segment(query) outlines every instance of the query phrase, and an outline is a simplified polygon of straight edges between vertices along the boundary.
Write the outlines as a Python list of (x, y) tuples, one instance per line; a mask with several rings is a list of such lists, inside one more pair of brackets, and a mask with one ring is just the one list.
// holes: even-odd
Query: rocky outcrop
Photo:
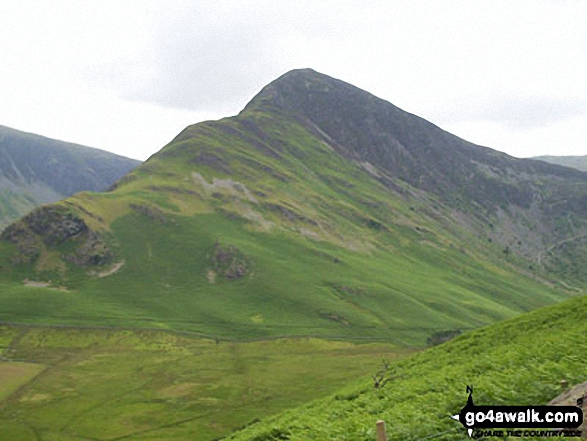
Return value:
[(22, 219), (22, 222), (34, 233), (42, 237), (44, 243), (49, 246), (56, 246), (61, 244), (68, 239), (83, 235), (89, 231), (89, 229), (83, 220), (68, 210), (60, 206), (47, 206), (33, 211)]
[(42, 240), (37, 236), (22, 222), (17, 222), (5, 229), (0, 237), (0, 240), (14, 244), (16, 248), (10, 258), (12, 265), (27, 264), (33, 263), (39, 256), (42, 250)]
[(25, 217), (9, 226), (0, 236), (0, 240), (14, 244), (16, 248), (10, 259), (13, 264), (34, 263), (45, 249), (58, 250), (62, 259), (67, 262), (80, 266), (103, 265), (112, 261), (113, 254), (99, 233), (91, 230), (82, 218), (73, 211), (60, 205), (53, 205), (38, 208)]
[(241, 278), (250, 272), (250, 265), (242, 252), (237, 247), (230, 245), (221, 245), (217, 243), (214, 247), (214, 252), (212, 256), (212, 262), (215, 274), (222, 274), (226, 280), (235, 280)]
[(163, 211), (157, 207), (152, 205), (140, 204), (130, 204), (130, 208), (135, 212), (140, 215), (147, 217), (154, 220), (159, 223), (166, 224), (168, 220)]

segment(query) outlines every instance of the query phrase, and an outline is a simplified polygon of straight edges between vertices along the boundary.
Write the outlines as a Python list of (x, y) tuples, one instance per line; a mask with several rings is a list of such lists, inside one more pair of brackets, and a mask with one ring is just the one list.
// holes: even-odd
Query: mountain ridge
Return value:
[[(122, 170), (130, 171), (135, 166), (142, 162), (96, 148), (53, 139), (40, 135), (21, 131), (4, 126), (0, 126), (0, 143), (3, 163), (8, 162), (11, 167), (3, 167), (2, 171), (5, 178), (12, 171), (14, 177), (29, 181), (35, 179), (50, 183), (61, 194), (71, 195), (77, 192), (86, 190), (93, 191), (100, 191), (105, 189), (119, 177)], [(65, 172), (57, 169), (52, 170), (51, 166), (58, 160), (54, 156), (58, 149), (62, 149), (72, 160), (82, 161), (81, 152), (89, 157), (79, 165), (85, 166), (91, 174), (86, 177), (73, 169), (68, 169), (68, 173), (76, 173), (80, 175), (81, 182), (65, 179)], [(26, 164), (27, 157), (18, 155), (18, 150), (23, 148), (30, 149), (25, 153), (37, 156), (39, 160), (47, 163), (48, 169), (43, 171), (41, 167), (32, 167)]]
[[(390, 103), (351, 85), (308, 69), (300, 69), (286, 73), (263, 88), (245, 107), (239, 114), (241, 125), (247, 124), (247, 129), (256, 130), (253, 123), (246, 121), (246, 116), (255, 112), (283, 113), (295, 119), (348, 159), (353, 160), (372, 170), (377, 167), (380, 175), (376, 178), (395, 189), (399, 189), (386, 175), (391, 173), (416, 188), (443, 195), (452, 191), (458, 200), (463, 188), (472, 193), (475, 203), (487, 203), (492, 209), (505, 198), (514, 200), (515, 204), (527, 207), (533, 199), (533, 183), (508, 180), (508, 168), (513, 168), (516, 174), (531, 174), (552, 175), (555, 179), (570, 178), (585, 182), (586, 175), (576, 171), (538, 161), (514, 158), (504, 153), (470, 143), (417, 116), (404, 111)], [(471, 175), (471, 165), (479, 161), (484, 162)], [(276, 150), (267, 149), (265, 153), (275, 155)], [(337, 131), (333, 129), (333, 125), (345, 128)], [(174, 141), (181, 141), (184, 131)], [(379, 130), (386, 125), (392, 129)], [(365, 130), (361, 125), (373, 126)], [(336, 109), (347, 109), (341, 113)]]
[(21, 216), (36, 206), (57, 201), (81, 191), (99, 191), (104, 190), (141, 162), (97, 149), (57, 140), (34, 134), (21, 131), (0, 125), (0, 187), (4, 213), (0, 214), (0, 228)]
[[(396, 191), (402, 190), (388, 175), (394, 175), (414, 188), (438, 195), (453, 207), (459, 209), (472, 203), (477, 207), (472, 217), (487, 225), (495, 225), (494, 217), (510, 217), (504, 221), (511, 224), (511, 217), (523, 217), (526, 224), (551, 224), (548, 228), (551, 232), (539, 238), (518, 223), (518, 235), (526, 235), (525, 243), (541, 242), (526, 252), (526, 258), (539, 255), (539, 248), (547, 248), (567, 238), (559, 235), (551, 218), (566, 213), (578, 213), (582, 218), (587, 212), (585, 173), (554, 164), (547, 164), (541, 161), (515, 158), (487, 147), (479, 146), (448, 133), (432, 123), (402, 110), (392, 104), (356, 87), (308, 69), (301, 69), (286, 73), (261, 90), (241, 112), (275, 109), (291, 113), (344, 156), (361, 164), (385, 185)], [(505, 232), (494, 239), (509, 247), (521, 239)], [(514, 204), (515, 214), (504, 213), (504, 204)], [(539, 210), (544, 214), (537, 222), (535, 216)], [(545, 186), (544, 180), (551, 181)], [(574, 237), (576, 228), (572, 227)]]
[(542, 156), (538, 156), (531, 159), (533, 159), (542, 161), (567, 167), (570, 167), (582, 171), (587, 171), (587, 156), (575, 156), (571, 155), (567, 156), (561, 156), (546, 155)]

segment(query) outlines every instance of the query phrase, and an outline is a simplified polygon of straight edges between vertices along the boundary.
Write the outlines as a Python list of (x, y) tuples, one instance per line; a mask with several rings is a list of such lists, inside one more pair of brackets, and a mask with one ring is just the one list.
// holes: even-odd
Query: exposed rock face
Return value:
[(6, 229), (4, 231), (0, 237), (2, 240), (16, 245), (17, 250), (11, 257), (11, 261), (13, 265), (33, 263), (38, 257), (42, 249), (42, 240), (21, 222), (18, 222), (11, 225)]
[(215, 273), (222, 274), (226, 280), (233, 280), (241, 278), (249, 272), (249, 265), (244, 255), (237, 247), (230, 245), (225, 245), (215, 244), (214, 253), (212, 257), (212, 261)]
[(79, 266), (83, 266), (102, 265), (111, 263), (113, 259), (113, 255), (109, 248), (99, 235), (93, 231), (89, 231), (85, 236), (85, 240), (82, 243), (73, 253), (65, 254), (63, 256), (66, 261), (73, 263)]
[(42, 237), (45, 244), (49, 246), (55, 246), (60, 244), (67, 240), (87, 233), (89, 229), (83, 220), (60, 206), (50, 206), (35, 210), (23, 218), (23, 221), (32, 232)]
[(64, 207), (58, 205), (38, 208), (17, 222), (9, 226), (0, 236), (0, 240), (6, 241), (16, 245), (17, 251), (11, 258), (13, 264), (34, 263), (44, 249), (57, 249), (67, 241), (71, 241), (74, 245), (61, 253), (62, 259), (80, 266), (99, 265), (109, 263), (113, 257), (112, 253), (100, 235), (89, 228), (83, 219), (73, 212)]
[(163, 211), (157, 207), (151, 205), (139, 204), (130, 204), (130, 208), (137, 213), (141, 215), (145, 216), (158, 222), (162, 224), (167, 224), (168, 220)]
[(577, 430), (581, 430), (583, 433), (582, 438), (587, 440), (587, 381), (576, 385), (564, 391), (558, 396), (553, 399), (548, 403), (549, 405), (572, 406), (578, 406), (583, 410), (584, 418), (582, 423)]

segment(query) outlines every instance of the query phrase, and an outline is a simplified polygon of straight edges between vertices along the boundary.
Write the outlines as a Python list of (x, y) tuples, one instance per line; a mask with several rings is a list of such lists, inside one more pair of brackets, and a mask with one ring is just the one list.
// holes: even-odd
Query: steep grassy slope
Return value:
[(0, 327), (0, 359), (21, 360), (0, 362), (0, 439), (14, 441), (37, 439), (41, 441), (104, 439), (152, 440), (156, 439), (205, 441), (217, 439), (254, 420), (332, 393), (347, 382), (376, 369), (382, 358), (392, 359), (406, 352), (391, 345), (379, 343), (357, 344), (309, 339), (264, 341), (240, 343), (193, 338), (161, 332), (119, 331), (55, 328)]
[[(211, 137), (198, 134), (203, 128), (196, 125), (194, 136), (177, 149), (166, 149), (135, 172), (114, 192), (106, 195), (82, 194), (59, 206), (85, 215), (87, 225), (108, 228), (102, 235), (109, 247), (107, 252), (87, 227), (70, 219), (58, 223), (33, 214), (23, 221), (28, 228), (7, 230), (29, 254), (38, 272), (31, 277), (29, 266), (5, 262), (1, 273), (14, 280), (2, 290), (2, 320), (36, 322), (125, 325), (186, 329), (207, 334), (243, 337), (300, 334), (387, 338), (407, 344), (422, 344), (430, 334), (447, 329), (464, 329), (480, 326), (563, 298), (565, 294), (503, 269), (509, 257), (494, 247), (495, 261), (481, 257), (482, 247), (465, 249), (442, 229), (449, 211), (438, 204), (438, 221), (421, 211), (433, 209), (425, 198), (393, 199), (379, 182), (367, 179), (369, 173), (329, 154), (329, 148), (294, 125), (286, 126), (282, 118), (273, 118), (265, 127), (284, 131), (284, 138), (299, 142), (285, 145), (294, 152), (287, 166), (265, 159), (266, 172), (247, 164), (263, 160), (261, 156), (245, 161), (251, 148), (240, 132), (221, 138), (221, 145), (231, 146), (230, 166), (244, 168), (237, 175), (252, 178), (233, 180), (234, 172), (221, 181), (208, 166), (193, 167), (190, 162), (194, 155), (200, 162)], [(69, 290), (23, 287), (22, 280), (51, 280), (54, 287), (64, 286)], [(88, 272), (106, 271), (119, 262), (120, 269), (109, 277), (88, 276)], [(104, 261), (103, 268), (79, 267), (70, 262), (91, 262)], [(307, 164), (337, 184), (326, 185)], [(43, 233), (44, 240), (28, 233), (32, 229)], [(209, 125), (231, 128), (232, 121)], [(342, 185), (353, 189), (353, 195), (346, 196)], [(357, 199), (365, 201), (363, 211), (357, 205)], [(70, 234), (78, 242), (63, 240)]]
[(55, 140), (5, 127), (0, 125), (0, 230), (35, 207), (43, 204), (57, 201), (81, 191), (103, 191), (141, 162), (96, 149)]
[(543, 156), (534, 157), (533, 159), (555, 164), (573, 168), (583, 171), (587, 171), (587, 156), (556, 156), (547, 155)]
[[(242, 338), (282, 335), (344, 336), (350, 338), (381, 338), (409, 345), (420, 345), (433, 333), (449, 329), (467, 329), (487, 324), (564, 298), (564, 294), (494, 267), (489, 263), (471, 263), (469, 255), (453, 250), (443, 251), (407, 245), (390, 252), (377, 251), (367, 254), (349, 252), (324, 244), (299, 241), (281, 235), (273, 236), (239, 229), (218, 215), (208, 215), (186, 222), (181, 218), (168, 225), (153, 225), (138, 216), (128, 218), (115, 224), (122, 243), (118, 252), (125, 262), (118, 272), (109, 277), (88, 277), (72, 271), (51, 288), (24, 287), (21, 281), (27, 276), (9, 267), (2, 268), (5, 274), (13, 271), (14, 283), (4, 282), (1, 290), (2, 320), (35, 323), (63, 323), (166, 328)], [(226, 279), (225, 270), (213, 260), (218, 240), (240, 249), (251, 268), (245, 276), (234, 280)]]
[(544, 281), (561, 247), (548, 248), (553, 240), (575, 239), (585, 228), (583, 191), (587, 186), (586, 174), (534, 161), (521, 161), (468, 143), (357, 88), (312, 71), (292, 71), (268, 86), (236, 117), (189, 126), (175, 140), (119, 182), (114, 190), (104, 194), (82, 193), (56, 205), (37, 210), (3, 231), (0, 258), (2, 281), (0, 319), (10, 321), (139, 326), (193, 331), (206, 334), (244, 338), (293, 334), (384, 339), (407, 345), (420, 345), (437, 332), (479, 327), (576, 294), (569, 286), (581, 282), (581, 273), (557, 287)]
[(522, 316), (463, 336), (437, 347), (390, 365), (384, 373), (387, 383), (381, 389), (375, 389), (372, 381), (365, 380), (330, 397), (255, 424), (225, 439), (230, 441), (311, 440), (375, 440), (375, 422), (380, 419), (387, 421), (388, 440), (420, 440), (429, 437), (440, 440), (463, 440), (469, 438), (462, 426), (450, 418), (466, 404), (465, 385), (474, 385), (475, 405), (535, 405), (546, 404), (560, 393), (560, 379), (567, 379), (571, 385), (585, 381), (587, 371), (582, 354), (587, 326), (587, 298), (581, 297), (554, 306), (541, 309)]

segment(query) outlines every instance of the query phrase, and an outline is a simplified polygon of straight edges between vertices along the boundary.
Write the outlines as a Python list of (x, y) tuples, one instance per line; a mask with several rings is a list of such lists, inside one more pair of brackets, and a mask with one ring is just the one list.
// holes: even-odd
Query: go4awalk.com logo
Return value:
[(474, 404), (472, 396), (473, 390), (471, 386), (467, 386), (468, 397), (466, 405), (452, 418), (460, 422), (467, 430), (470, 437), (492, 436), (501, 437), (507, 436), (514, 437), (554, 437), (581, 436), (581, 431), (577, 429), (583, 423), (583, 414), (582, 409), (576, 406), (478, 406)]

